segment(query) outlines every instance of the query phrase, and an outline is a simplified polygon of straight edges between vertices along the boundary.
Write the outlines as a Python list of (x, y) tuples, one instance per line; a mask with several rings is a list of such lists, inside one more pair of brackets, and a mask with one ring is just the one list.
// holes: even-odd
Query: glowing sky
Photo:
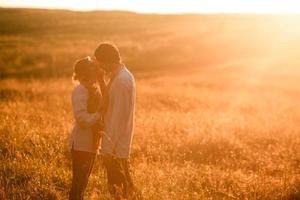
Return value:
[(300, 0), (0, 0), (0, 7), (22, 7), (45, 8), (59, 8), (75, 10), (126, 10), (147, 13), (210, 13), (214, 12), (235, 13), (300, 13)]

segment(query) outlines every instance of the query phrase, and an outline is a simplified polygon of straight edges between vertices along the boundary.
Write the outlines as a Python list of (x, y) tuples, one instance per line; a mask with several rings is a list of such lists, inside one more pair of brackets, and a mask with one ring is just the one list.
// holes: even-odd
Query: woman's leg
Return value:
[(79, 189), (80, 175), (79, 165), (80, 161), (78, 157), (78, 153), (72, 149), (71, 151), (72, 165), (72, 186), (69, 195), (69, 200), (75, 200), (80, 199), (78, 192)]
[(72, 161), (73, 173), (72, 186), (69, 197), (70, 200), (82, 200), (84, 195), (84, 192), (88, 182), (88, 179), (92, 170), (92, 169), (96, 155), (97, 154), (87, 152), (72, 150)]
[(92, 171), (94, 164), (96, 156), (96, 154), (94, 153), (84, 152), (85, 156), (84, 156), (86, 159), (86, 168), (84, 170), (84, 175), (83, 179), (84, 181), (83, 185), (84, 191), (87, 186), (89, 177)]

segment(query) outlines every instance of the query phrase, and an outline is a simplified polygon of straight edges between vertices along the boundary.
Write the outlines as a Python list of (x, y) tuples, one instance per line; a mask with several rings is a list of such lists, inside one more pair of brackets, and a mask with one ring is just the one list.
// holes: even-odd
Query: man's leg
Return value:
[(132, 193), (133, 188), (133, 184), (131, 176), (129, 170), (129, 164), (127, 159), (114, 158), (111, 156), (103, 156), (103, 162), (107, 172), (107, 179), (109, 192), (113, 195), (119, 194), (120, 192), (123, 197), (126, 197)]
[(122, 166), (124, 173), (125, 177), (125, 181), (124, 186), (125, 186), (123, 192), (125, 197), (128, 197), (126, 196), (130, 195), (134, 192), (133, 189), (134, 191), (134, 186), (130, 171), (129, 166), (130, 168), (128, 159), (122, 159), (122, 165), (124, 166)]
[(120, 161), (120, 159), (112, 157), (113, 156), (103, 156), (103, 162), (105, 169), (106, 167), (107, 175), (107, 181), (108, 187), (110, 194), (118, 198), (117, 196), (123, 196), (123, 189), (125, 186), (126, 179), (122, 165), (122, 164)]

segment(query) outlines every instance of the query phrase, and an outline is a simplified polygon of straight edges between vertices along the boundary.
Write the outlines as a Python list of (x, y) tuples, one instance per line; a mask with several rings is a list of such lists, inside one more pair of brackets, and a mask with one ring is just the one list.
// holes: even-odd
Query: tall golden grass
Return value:
[[(0, 199), (66, 199), (71, 181), (71, 166), (70, 157), (67, 147), (67, 140), (72, 122), (70, 95), (72, 88), (71, 74), (72, 64), (76, 58), (92, 53), (94, 48), (101, 40), (113, 40), (119, 45), (125, 61), (137, 77), (137, 106), (135, 131), (131, 159), (133, 178), (145, 199), (299, 199), (300, 177), (300, 133), (299, 124), (300, 116), (299, 91), (300, 77), (297, 50), (299, 50), (298, 27), (292, 25), (297, 16), (190, 15), (168, 16), (102, 12), (88, 13), (76, 13), (67, 11), (21, 10), (1, 9), (0, 14), (0, 62), (1, 66), (0, 101)], [(105, 174), (99, 157), (91, 176), (85, 199), (110, 199), (106, 186)]]

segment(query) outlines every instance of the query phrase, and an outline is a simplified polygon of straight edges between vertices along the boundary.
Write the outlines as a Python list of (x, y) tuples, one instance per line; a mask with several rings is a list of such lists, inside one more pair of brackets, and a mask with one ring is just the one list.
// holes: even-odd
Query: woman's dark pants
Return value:
[(73, 175), (72, 186), (71, 190), (69, 194), (69, 200), (83, 200), (84, 194), (88, 181), (90, 175), (93, 167), (96, 156), (96, 155), (97, 154), (88, 152), (72, 150), (71, 152), (72, 156), (72, 161)]

